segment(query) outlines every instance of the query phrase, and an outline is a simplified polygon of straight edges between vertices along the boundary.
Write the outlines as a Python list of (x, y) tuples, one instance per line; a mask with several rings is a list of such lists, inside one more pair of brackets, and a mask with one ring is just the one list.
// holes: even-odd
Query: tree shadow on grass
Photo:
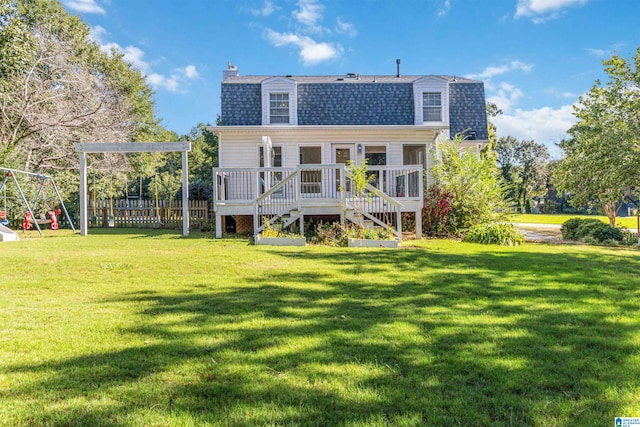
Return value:
[(141, 424), (290, 425), (603, 425), (630, 408), (640, 409), (631, 397), (640, 386), (638, 324), (637, 282), (620, 280), (638, 269), (639, 257), (608, 255), (595, 260), (578, 253), (545, 255), (544, 251), (485, 253), (462, 256), (421, 250), (348, 252), (339, 250), (298, 252), (271, 250), (271, 256), (291, 261), (302, 256), (309, 263), (325, 267), (321, 273), (297, 263), (295, 271), (271, 271), (258, 278), (247, 273), (247, 281), (222, 290), (207, 282), (196, 283), (184, 292), (136, 291), (103, 304), (135, 304), (143, 321), (119, 332), (132, 340), (127, 348), (54, 362), (5, 367), (6, 374), (26, 373), (39, 379), (15, 386), (6, 392), (17, 398), (47, 402), (32, 415), (33, 424), (65, 425), (70, 424), (120, 425)]

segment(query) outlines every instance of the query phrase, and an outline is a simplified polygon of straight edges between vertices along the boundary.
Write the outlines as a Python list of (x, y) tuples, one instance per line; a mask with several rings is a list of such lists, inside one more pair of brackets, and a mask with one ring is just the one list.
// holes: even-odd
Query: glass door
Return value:
[[(354, 148), (353, 144), (341, 144), (337, 145), (333, 145), (332, 149), (333, 157), (333, 164), (347, 164), (348, 161), (353, 162), (355, 158), (354, 155)], [(335, 182), (334, 189), (335, 187), (336, 198), (340, 191), (340, 184), (341, 170), (336, 168), (335, 178)], [(345, 182), (345, 190), (350, 192), (350, 182)]]

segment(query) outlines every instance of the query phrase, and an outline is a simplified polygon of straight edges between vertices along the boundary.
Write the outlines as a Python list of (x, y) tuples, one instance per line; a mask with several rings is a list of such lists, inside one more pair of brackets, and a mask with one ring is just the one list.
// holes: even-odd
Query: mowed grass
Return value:
[[(569, 219), (574, 218), (592, 218), (597, 219), (609, 225), (609, 221), (607, 217), (603, 215), (581, 215), (559, 214), (514, 214), (509, 216), (510, 221), (522, 223), (547, 224), (562, 224)], [(633, 229), (637, 229), (637, 219), (634, 215), (633, 217), (616, 217), (616, 226)]]
[(0, 244), (0, 424), (10, 426), (66, 425), (118, 426), (283, 425), (380, 426), (384, 425), (589, 426), (613, 425), (614, 417), (640, 415), (640, 251), (580, 246), (535, 245), (507, 248), (434, 240), (409, 242), (400, 250), (359, 250), (318, 247), (286, 248), (248, 246), (247, 240), (216, 240), (197, 235), (186, 239), (174, 234), (128, 231), (117, 234), (93, 231), (86, 238), (63, 231), (53, 236)]

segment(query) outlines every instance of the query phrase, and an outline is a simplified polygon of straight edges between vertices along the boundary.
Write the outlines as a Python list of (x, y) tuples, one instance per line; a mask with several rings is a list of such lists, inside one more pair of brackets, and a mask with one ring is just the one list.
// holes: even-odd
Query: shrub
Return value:
[(301, 235), (294, 230), (290, 231), (283, 230), (281, 222), (276, 222), (272, 225), (269, 221), (269, 218), (263, 216), (263, 221), (264, 227), (261, 233), (261, 237), (301, 237)]
[(503, 223), (493, 222), (495, 223), (480, 224), (471, 228), (462, 241), (474, 243), (489, 244), (497, 244), (503, 246), (516, 246), (525, 242), (525, 240), (521, 233), (511, 223)]
[(621, 229), (622, 237), (621, 243), (622, 245), (631, 246), (638, 245), (638, 238), (637, 234), (636, 234), (624, 229)]
[(456, 135), (453, 140), (439, 143), (437, 151), (440, 155), (441, 160), (434, 165), (433, 172), (435, 180), (444, 191), (453, 194), (448, 200), (451, 208), (450, 220), (452, 235), (458, 235), (478, 224), (494, 222), (500, 218), (499, 212), (504, 212), (508, 206), (503, 197), (502, 181), (499, 174), (494, 156), (484, 152), (479, 153), (471, 148), (463, 148), (464, 138), (460, 135)]
[(339, 223), (318, 223), (315, 233), (311, 240), (312, 243), (330, 246), (345, 247), (348, 245), (348, 239), (362, 239), (389, 240), (393, 238), (393, 233), (382, 227), (376, 227), (370, 228), (352, 224), (343, 226)]
[(448, 237), (455, 233), (453, 222), (451, 202), (454, 194), (439, 187), (432, 186), (425, 191), (422, 213), (423, 233), (428, 236), (435, 237)]
[(571, 218), (563, 223), (561, 230), (563, 238), (567, 240), (579, 240), (591, 244), (618, 244), (623, 241), (624, 237), (623, 231), (602, 222), (596, 219), (591, 219)]
[(346, 231), (344, 226), (337, 222), (329, 223), (323, 223), (321, 222), (316, 226), (315, 233), (311, 239), (311, 243), (329, 246), (342, 247), (346, 247), (348, 242)]
[(586, 219), (578, 218), (571, 218), (563, 223), (561, 227), (561, 231), (563, 239), (568, 240), (579, 240), (582, 236), (578, 236), (577, 232), (580, 226), (587, 223), (595, 223), (593, 222), (602, 223), (599, 220), (591, 218)]
[(392, 239), (393, 235), (390, 231), (385, 228), (381, 227), (376, 227), (370, 228), (359, 225), (355, 225), (346, 228), (346, 233), (349, 238), (356, 239), (388, 240)]

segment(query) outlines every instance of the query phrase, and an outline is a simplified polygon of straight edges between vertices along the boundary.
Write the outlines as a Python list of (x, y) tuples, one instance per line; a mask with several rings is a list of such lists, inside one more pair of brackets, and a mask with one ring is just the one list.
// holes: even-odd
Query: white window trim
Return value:
[[(415, 125), (444, 126), (449, 127), (449, 89), (447, 80), (436, 76), (426, 76), (416, 80), (413, 84), (415, 120)], [(423, 112), (423, 95), (428, 92), (441, 94), (441, 121), (424, 121)]]
[[(290, 101), (288, 92), (269, 92), (269, 117), (270, 123), (274, 117), (274, 107), (271, 105), (273, 101), (272, 98), (275, 97), (281, 96), (283, 103), (286, 96), (286, 114), (278, 115), (276, 116), (279, 117), (285, 118), (288, 120), (285, 122), (277, 122), (277, 124), (289, 124), (290, 120)], [(277, 106), (275, 109), (280, 109), (285, 110), (281, 106)], [(278, 101), (276, 98), (276, 102)]]
[[(298, 124), (297, 111), (297, 83), (293, 80), (282, 77), (273, 77), (263, 81), (261, 85), (262, 113), (262, 125), (279, 126), (289, 126)], [(288, 94), (289, 102), (289, 123), (270, 123), (270, 94), (279, 94), (284, 93)]]
[[(430, 108), (438, 111), (439, 113), (439, 120), (429, 120), (432, 121), (441, 122), (442, 120), (443, 115), (442, 111), (443, 107), (442, 102), (442, 92), (438, 91), (433, 91), (435, 92), (422, 92), (423, 100), (423, 121), (425, 121), (426, 123), (425, 116), (425, 108)], [(438, 97), (439, 104), (429, 105), (425, 105), (424, 99), (426, 95), (439, 95), (439, 99)]]
[[(297, 149), (296, 154), (296, 164), (297, 166), (301, 165), (300, 160), (300, 149), (304, 147), (320, 147), (321, 150), (320, 155), (321, 160), (321, 164), (328, 164), (324, 161), (326, 160), (324, 156), (325, 156), (326, 149), (325, 144), (319, 143), (305, 143), (301, 144), (296, 144)], [(332, 162), (328, 162), (329, 165)]]
[(281, 152), (281, 166), (275, 166), (271, 165), (271, 167), (284, 167), (285, 163), (285, 149), (284, 144), (281, 143), (277, 144), (273, 144), (269, 147), (266, 147), (266, 146), (262, 144), (258, 144), (257, 147), (257, 167), (261, 168), (266, 166), (260, 166), (260, 156), (265, 148), (270, 148), (270, 150), (274, 150), (276, 148), (280, 148)]
[(357, 147), (356, 150), (356, 157), (360, 157), (357, 159), (360, 165), (366, 155), (366, 147), (385, 147), (386, 163), (385, 167), (389, 165), (390, 153), (390, 143), (383, 143), (369, 142), (367, 143), (362, 143), (363, 148), (361, 154), (357, 154)]

